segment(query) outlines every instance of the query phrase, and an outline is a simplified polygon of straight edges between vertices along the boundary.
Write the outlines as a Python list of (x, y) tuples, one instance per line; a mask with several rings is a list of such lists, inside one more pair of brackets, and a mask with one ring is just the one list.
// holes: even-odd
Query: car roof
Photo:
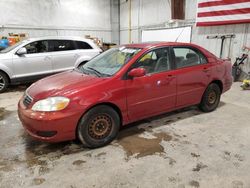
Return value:
[(32, 38), (34, 37), (26, 39), (25, 41), (29, 41), (30, 43), (30, 41), (45, 40), (77, 40), (84, 41), (88, 42), (92, 40), (88, 39), (84, 38), (86, 37), (74, 36), (47, 36), (43, 37), (38, 37)]
[(192, 43), (175, 42), (158, 41), (153, 41), (149, 42), (145, 42), (141, 43), (128, 44), (122, 45), (120, 46), (124, 46), (128, 48), (135, 48), (150, 49), (159, 47), (168, 46), (179, 46), (183, 47), (184, 46), (189, 47), (193, 47), (200, 50), (201, 51), (208, 57), (212, 57), (216, 58), (216, 56), (207, 50), (202, 47)]
[(189, 46), (198, 47), (198, 46), (191, 43), (176, 42), (172, 42), (158, 41), (149, 41), (151, 42), (136, 43), (132, 44), (128, 44), (122, 45), (127, 47), (130, 48), (151, 48), (155, 47), (168, 46)]

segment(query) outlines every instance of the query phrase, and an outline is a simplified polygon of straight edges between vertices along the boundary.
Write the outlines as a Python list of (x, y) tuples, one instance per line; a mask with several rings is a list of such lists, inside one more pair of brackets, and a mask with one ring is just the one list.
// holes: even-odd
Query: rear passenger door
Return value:
[(192, 105), (200, 103), (203, 94), (208, 84), (210, 75), (210, 65), (205, 57), (198, 49), (192, 47), (188, 47), (173, 47), (172, 50), (175, 62), (176, 73), (177, 81), (177, 96), (176, 107), (182, 107)]
[(76, 61), (78, 57), (77, 51), (75, 47), (74, 41), (70, 40), (49, 40), (49, 50), (51, 53), (52, 58), (52, 62), (53, 72), (57, 72), (73, 69)]

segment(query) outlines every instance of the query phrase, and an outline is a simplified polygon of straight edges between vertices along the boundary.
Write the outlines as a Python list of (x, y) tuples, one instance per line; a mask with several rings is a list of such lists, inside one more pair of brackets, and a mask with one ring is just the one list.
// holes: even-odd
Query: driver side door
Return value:
[(133, 64), (130, 70), (134, 68), (143, 67), (146, 71), (146, 75), (141, 77), (127, 78), (126, 82), (127, 102), (128, 114), (130, 120), (135, 121), (147, 117), (163, 113), (170, 109), (175, 107), (176, 99), (176, 76), (174, 75), (173, 66), (171, 60), (170, 52), (168, 46), (163, 48), (158, 48), (148, 52), (145, 54), (137, 61)]

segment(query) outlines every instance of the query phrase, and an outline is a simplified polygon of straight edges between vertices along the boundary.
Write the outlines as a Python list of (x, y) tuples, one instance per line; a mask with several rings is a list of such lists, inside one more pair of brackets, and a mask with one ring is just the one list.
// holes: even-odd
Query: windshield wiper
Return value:
[(84, 74), (89, 75), (90, 72), (86, 69), (84, 69), (83, 67), (80, 67), (72, 69), (78, 72), (80, 72)]
[(103, 76), (103, 74), (97, 70), (91, 67), (88, 67), (86, 68), (92, 71), (99, 77)]

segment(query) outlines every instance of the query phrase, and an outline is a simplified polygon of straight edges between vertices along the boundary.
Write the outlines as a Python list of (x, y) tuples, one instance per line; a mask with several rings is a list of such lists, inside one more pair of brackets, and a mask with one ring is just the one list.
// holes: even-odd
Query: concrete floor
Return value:
[(0, 188), (19, 187), (49, 187), (53, 188), (57, 187), (66, 188), (93, 187), (97, 188), (102, 187), (108, 188), (123, 187), (141, 187), (145, 188), (162, 187), (174, 187), (178, 188), (191, 187), (202, 187), (235, 188), (250, 187), (250, 91), (242, 91), (239, 83), (235, 83), (230, 91), (223, 95), (219, 108), (211, 113), (202, 113), (194, 107), (163, 115), (138, 122), (121, 131), (118, 138), (108, 146), (93, 150), (86, 149), (76, 142), (68, 142), (55, 144), (41, 143), (30, 138), (24, 131), (18, 119), (16, 109), (18, 100), (26, 87), (11, 88), (8, 93), (0, 94)]

